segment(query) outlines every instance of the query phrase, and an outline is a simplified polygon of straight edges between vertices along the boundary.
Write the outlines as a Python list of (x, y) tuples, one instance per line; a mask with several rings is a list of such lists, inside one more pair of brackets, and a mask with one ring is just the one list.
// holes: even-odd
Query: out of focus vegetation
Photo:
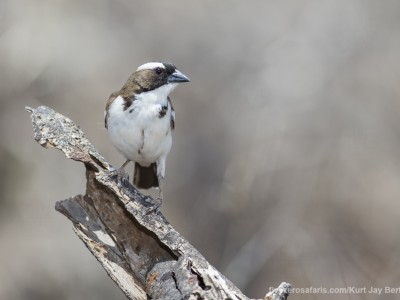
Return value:
[[(398, 229), (400, 225), (400, 2), (363, 0), (210, 1), (184, 2), (131, 1), (3, 0), (0, 4), (0, 172), (0, 299), (14, 300), (55, 299), (126, 299), (72, 232), (70, 223), (53, 209), (55, 201), (84, 191), (84, 171), (81, 165), (68, 161), (55, 151), (44, 151), (32, 139), (32, 127), (24, 106), (47, 105), (73, 119), (108, 160), (118, 166), (124, 160), (111, 145), (103, 125), (103, 109), (110, 93), (119, 89), (131, 73), (142, 63), (157, 60), (174, 62), (192, 80), (190, 84), (180, 86), (172, 95), (177, 117), (173, 148), (167, 162), (166, 190), (163, 211), (171, 222), (207, 259), (251, 297), (262, 297), (269, 287), (286, 280), (296, 287), (398, 286), (400, 281), (400, 249)], [(377, 295), (306, 295), (291, 296), (295, 299), (376, 299)], [(398, 295), (386, 294), (378, 299), (397, 299)]]

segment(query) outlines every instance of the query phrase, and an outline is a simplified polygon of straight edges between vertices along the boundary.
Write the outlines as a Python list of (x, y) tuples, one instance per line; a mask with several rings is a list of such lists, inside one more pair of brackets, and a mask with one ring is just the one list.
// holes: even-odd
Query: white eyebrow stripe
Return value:
[(165, 68), (164, 64), (163, 64), (159, 62), (148, 62), (150, 63), (146, 63), (138, 67), (136, 71), (138, 71), (148, 69), (154, 69), (158, 67), (165, 69)]

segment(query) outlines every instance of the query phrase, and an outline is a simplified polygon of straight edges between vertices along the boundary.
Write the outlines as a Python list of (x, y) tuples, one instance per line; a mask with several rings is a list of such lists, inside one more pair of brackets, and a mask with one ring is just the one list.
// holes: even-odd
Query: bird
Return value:
[(133, 183), (137, 188), (144, 189), (155, 187), (159, 188), (158, 200), (161, 206), (163, 199), (163, 190), (165, 174), (166, 160), (172, 145), (172, 132), (175, 127), (175, 112), (169, 95), (175, 89), (178, 84), (191, 81), (190, 79), (169, 62), (149, 62), (139, 66), (136, 70), (128, 79), (121, 89), (111, 94), (106, 104), (105, 111), (105, 126), (113, 146), (127, 159), (116, 172), (125, 173), (124, 169), (130, 162), (134, 162)]

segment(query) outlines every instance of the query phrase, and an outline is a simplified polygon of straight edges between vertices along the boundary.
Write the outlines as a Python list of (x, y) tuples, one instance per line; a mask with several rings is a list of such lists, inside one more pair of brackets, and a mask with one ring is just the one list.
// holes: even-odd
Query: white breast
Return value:
[[(162, 100), (153, 91), (138, 95), (132, 105), (124, 111), (124, 99), (120, 96), (115, 99), (109, 108), (107, 123), (109, 135), (114, 145), (126, 158), (139, 163), (145, 166), (157, 161), (161, 157), (165, 157), (170, 151), (172, 140), (170, 125), (171, 109), (166, 97)], [(163, 106), (169, 107), (164, 117), (160, 118), (159, 113)]]

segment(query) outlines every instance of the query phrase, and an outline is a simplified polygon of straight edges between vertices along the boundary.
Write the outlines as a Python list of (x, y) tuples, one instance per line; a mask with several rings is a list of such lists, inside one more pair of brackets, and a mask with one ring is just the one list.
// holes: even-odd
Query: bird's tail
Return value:
[(152, 187), (157, 187), (159, 186), (157, 174), (157, 168), (156, 163), (152, 163), (150, 166), (146, 167), (141, 166), (137, 163), (135, 163), (133, 184), (134, 183), (136, 187), (143, 189), (148, 189)]

